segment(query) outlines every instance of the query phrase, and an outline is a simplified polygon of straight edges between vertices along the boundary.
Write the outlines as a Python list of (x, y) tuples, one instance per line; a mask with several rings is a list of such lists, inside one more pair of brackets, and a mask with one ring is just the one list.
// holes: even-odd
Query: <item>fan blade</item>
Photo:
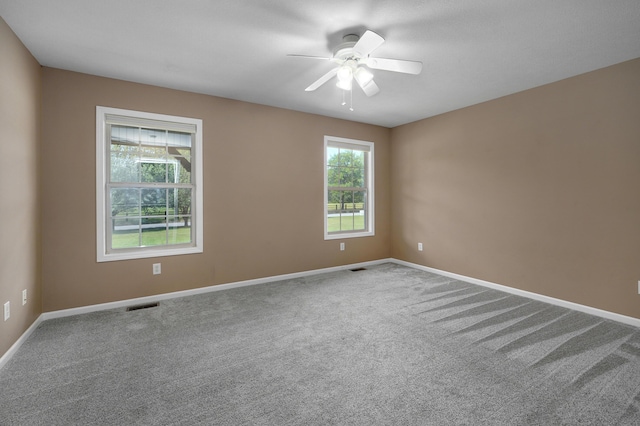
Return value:
[(366, 65), (373, 69), (377, 69), (389, 71), (418, 75), (422, 71), (422, 62), (391, 59), (379, 58), (370, 58), (366, 60)]
[(353, 47), (353, 51), (357, 54), (363, 58), (365, 58), (372, 52), (385, 42), (384, 38), (372, 31), (367, 30), (362, 36), (356, 43)]
[(333, 59), (330, 57), (312, 56), (306, 55), (292, 54), (288, 54), (285, 56), (294, 57), (312, 59), (329, 60)]
[(334, 68), (331, 70), (305, 89), (305, 91), (313, 91), (315, 90), (324, 84), (334, 76), (335, 76), (338, 70), (338, 68)]
[(370, 97), (378, 93), (379, 92), (379, 88), (373, 80), (373, 75), (362, 67), (359, 67), (354, 74), (354, 77), (358, 84), (366, 95)]

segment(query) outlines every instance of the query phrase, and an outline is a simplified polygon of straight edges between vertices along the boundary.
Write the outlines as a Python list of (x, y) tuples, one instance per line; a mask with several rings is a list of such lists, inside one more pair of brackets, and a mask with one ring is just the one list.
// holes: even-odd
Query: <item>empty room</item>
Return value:
[(0, 425), (640, 425), (640, 2), (635, 0), (325, 1), (22, 0), (0, 0), (0, 375)]

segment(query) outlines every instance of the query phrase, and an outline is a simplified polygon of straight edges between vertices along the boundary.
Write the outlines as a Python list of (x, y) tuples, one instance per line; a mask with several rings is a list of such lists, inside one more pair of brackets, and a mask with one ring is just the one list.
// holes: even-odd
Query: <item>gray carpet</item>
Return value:
[(152, 425), (521, 425), (640, 425), (640, 329), (394, 264), (383, 264), (358, 272), (345, 271), (164, 301), (157, 307), (138, 311), (112, 310), (43, 322), (0, 372), (0, 423), (4, 425)]

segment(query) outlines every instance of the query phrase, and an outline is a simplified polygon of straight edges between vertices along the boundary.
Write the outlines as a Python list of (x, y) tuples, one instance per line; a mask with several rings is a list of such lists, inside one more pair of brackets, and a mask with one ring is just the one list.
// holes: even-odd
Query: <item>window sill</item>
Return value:
[(376, 235), (373, 231), (362, 231), (360, 232), (347, 232), (341, 233), (325, 234), (324, 240), (328, 240), (345, 239), (349, 238), (368, 237)]
[(116, 261), (160, 257), (182, 255), (202, 253), (203, 249), (200, 247), (188, 247), (186, 248), (143, 249), (134, 251), (127, 251), (111, 253), (102, 253), (98, 255), (97, 262), (103, 262)]

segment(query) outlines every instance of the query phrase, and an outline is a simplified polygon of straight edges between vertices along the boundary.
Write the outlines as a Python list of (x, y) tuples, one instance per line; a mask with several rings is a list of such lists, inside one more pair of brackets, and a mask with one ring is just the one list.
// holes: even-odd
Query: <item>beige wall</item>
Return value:
[[(0, 356), (5, 353), (36, 319), (42, 311), (41, 296), (39, 217), (39, 131), (41, 86), (40, 79), (41, 68), (4, 21), (0, 17), (0, 313), (5, 302), (10, 301), (11, 316), (7, 322), (0, 316)], [(25, 288), (28, 294), (28, 303), (23, 307), (21, 294)]]
[[(392, 129), (392, 257), (635, 317), (640, 319), (640, 296), (637, 289), (640, 276), (640, 58), (628, 62), (467, 108)], [(424, 252), (417, 252), (417, 242), (424, 242)]]
[[(225, 283), (385, 258), (390, 256), (389, 129), (275, 108), (52, 69), (43, 68), (43, 199), (43, 264), (44, 312)], [(204, 128), (204, 254), (150, 259), (96, 263), (95, 187), (95, 109), (97, 105), (200, 118)], [(376, 236), (346, 240), (346, 251), (339, 252), (339, 241), (323, 241), (323, 138), (326, 134), (375, 142), (376, 155)], [(162, 275), (151, 275), (154, 262), (162, 262)]]

